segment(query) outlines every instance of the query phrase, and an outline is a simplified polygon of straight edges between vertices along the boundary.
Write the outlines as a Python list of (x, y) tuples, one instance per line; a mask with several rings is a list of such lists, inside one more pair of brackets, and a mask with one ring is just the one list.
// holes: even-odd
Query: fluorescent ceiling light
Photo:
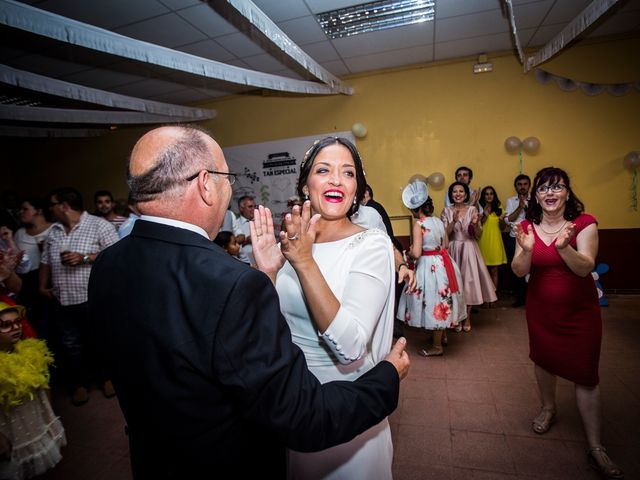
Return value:
[(325, 32), (332, 39), (351, 36), (359, 34), (430, 21), (434, 20), (435, 10), (435, 0), (382, 0), (321, 13), (317, 15), (317, 19)]

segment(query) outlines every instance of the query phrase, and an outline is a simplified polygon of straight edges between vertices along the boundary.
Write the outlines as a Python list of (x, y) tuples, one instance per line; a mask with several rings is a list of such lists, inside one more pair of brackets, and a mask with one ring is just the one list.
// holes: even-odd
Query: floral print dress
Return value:
[[(458, 267), (452, 259), (453, 268), (459, 288), (457, 292), (452, 292), (448, 273), (445, 267), (445, 262), (441, 253), (427, 255), (423, 254), (418, 260), (416, 270), (417, 289), (412, 293), (406, 293), (406, 286), (399, 301), (397, 318), (410, 326), (433, 330), (442, 330), (455, 326), (466, 317), (466, 306), (462, 289), (462, 281)], [(434, 252), (441, 252), (444, 248), (445, 230), (442, 221), (438, 218), (430, 216), (421, 218), (417, 221), (420, 225), (423, 236), (423, 251)]]

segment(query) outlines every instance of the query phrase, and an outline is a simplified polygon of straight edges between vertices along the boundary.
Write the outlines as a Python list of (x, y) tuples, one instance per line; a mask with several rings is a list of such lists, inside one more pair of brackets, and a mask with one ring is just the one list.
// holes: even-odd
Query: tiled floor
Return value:
[[(395, 445), (394, 476), (396, 480), (425, 479), (450, 480), (532, 480), (537, 479), (586, 480), (599, 478), (586, 463), (586, 448), (572, 384), (561, 379), (558, 384), (558, 421), (546, 435), (535, 435), (530, 428), (530, 419), (536, 415), (539, 406), (532, 365), (528, 357), (528, 343), (524, 310), (508, 308), (509, 300), (505, 299), (495, 308), (482, 308), (474, 316), (472, 333), (449, 333), (449, 344), (443, 357), (423, 358), (416, 354), (427, 334), (418, 330), (406, 330), (412, 362), (410, 376), (402, 382), (399, 408), (390, 418)], [(603, 440), (611, 455), (625, 471), (627, 480), (640, 479), (640, 335), (640, 296), (608, 296), (610, 306), (603, 308), (604, 333), (600, 372), (604, 419)], [(65, 393), (57, 390), (53, 392), (54, 408), (62, 418), (68, 437), (68, 445), (63, 451), (63, 460), (58, 466), (40, 478), (48, 480), (105, 479), (118, 480), (131, 478), (123, 419), (115, 399), (107, 400), (94, 389), (89, 403), (81, 408), (72, 407)]]

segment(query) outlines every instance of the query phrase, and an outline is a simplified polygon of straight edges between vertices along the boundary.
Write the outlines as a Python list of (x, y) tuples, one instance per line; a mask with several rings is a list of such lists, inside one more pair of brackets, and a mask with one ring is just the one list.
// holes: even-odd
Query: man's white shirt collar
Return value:
[(200, 234), (208, 240), (210, 240), (209, 235), (199, 226), (178, 220), (161, 217), (146, 215), (142, 215), (139, 219), (143, 220), (167, 225), (192, 231), (192, 232)]

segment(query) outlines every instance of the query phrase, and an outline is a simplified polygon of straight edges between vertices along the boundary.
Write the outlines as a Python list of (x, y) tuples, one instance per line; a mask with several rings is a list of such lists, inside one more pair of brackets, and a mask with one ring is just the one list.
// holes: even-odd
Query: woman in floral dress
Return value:
[(446, 344), (446, 329), (454, 327), (466, 317), (466, 308), (460, 274), (457, 266), (449, 256), (446, 249), (448, 241), (444, 225), (440, 219), (432, 216), (433, 204), (428, 194), (427, 184), (417, 181), (407, 185), (403, 191), (403, 202), (411, 211), (416, 221), (412, 230), (412, 244), (409, 252), (416, 261), (416, 277), (418, 288), (412, 293), (404, 292), (400, 299), (397, 317), (411, 326), (433, 331), (433, 345), (419, 350), (419, 354), (426, 357), (443, 355), (443, 344)]

